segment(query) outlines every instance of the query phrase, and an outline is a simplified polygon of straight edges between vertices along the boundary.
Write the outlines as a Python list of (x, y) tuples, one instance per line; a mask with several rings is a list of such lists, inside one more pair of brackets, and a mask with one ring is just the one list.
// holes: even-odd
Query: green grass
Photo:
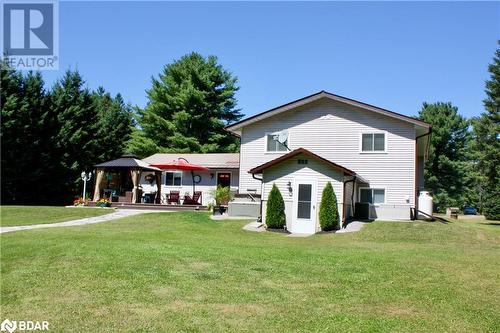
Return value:
[(96, 216), (107, 214), (113, 212), (113, 210), (94, 208), (72, 208), (60, 207), (38, 206), (0, 206), (0, 226), (4, 227), (9, 226), (16, 226), (38, 224), (44, 224), (60, 222)]
[(55, 332), (68, 331), (134, 331), (166, 332), (177, 331), (206, 332), (222, 331), (271, 332), (315, 332), (494, 332), (500, 329), (500, 226), (455, 221), (449, 224), (420, 222), (412, 223), (373, 222), (360, 232), (347, 234), (322, 234), (307, 238), (290, 238), (278, 233), (256, 233), (241, 231), (244, 221), (211, 221), (205, 213), (154, 213), (100, 224), (78, 227), (25, 231), (1, 235), (1, 300), (2, 318), (50, 321), (50, 329)]

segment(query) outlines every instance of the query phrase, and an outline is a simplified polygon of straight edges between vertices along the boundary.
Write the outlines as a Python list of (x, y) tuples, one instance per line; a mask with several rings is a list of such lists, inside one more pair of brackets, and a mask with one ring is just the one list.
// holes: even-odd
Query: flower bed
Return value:
[(103, 198), (96, 202), (96, 207), (110, 207), (111, 205), (110, 201), (107, 199)]

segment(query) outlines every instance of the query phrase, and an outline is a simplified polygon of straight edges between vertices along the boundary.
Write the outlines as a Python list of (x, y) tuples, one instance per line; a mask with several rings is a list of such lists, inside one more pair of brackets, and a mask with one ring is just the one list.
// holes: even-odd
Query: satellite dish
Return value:
[(278, 136), (277, 141), (282, 144), (284, 145), (285, 143), (288, 139), (288, 131), (284, 130), (286, 131), (283, 131), (279, 133), (278, 132)]

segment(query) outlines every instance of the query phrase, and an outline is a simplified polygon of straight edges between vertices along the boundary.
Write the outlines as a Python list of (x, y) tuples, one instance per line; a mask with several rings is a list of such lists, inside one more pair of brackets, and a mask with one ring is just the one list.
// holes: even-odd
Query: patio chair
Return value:
[(170, 191), (170, 193), (167, 200), (168, 204), (177, 203), (175, 204), (180, 204), (180, 191)]
[(201, 191), (195, 191), (192, 198), (191, 197), (190, 195), (185, 195), (184, 201), (183, 204), (196, 205), (200, 205), (199, 201), (201, 197), (202, 193)]

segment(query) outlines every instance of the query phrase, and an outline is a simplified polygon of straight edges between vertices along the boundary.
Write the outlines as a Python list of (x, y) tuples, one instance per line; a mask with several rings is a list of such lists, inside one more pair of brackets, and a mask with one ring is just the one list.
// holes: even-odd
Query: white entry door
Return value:
[(291, 233), (297, 233), (312, 234), (316, 232), (316, 200), (317, 196), (316, 187), (316, 180), (295, 179), (294, 183), (293, 206), (293, 215)]

